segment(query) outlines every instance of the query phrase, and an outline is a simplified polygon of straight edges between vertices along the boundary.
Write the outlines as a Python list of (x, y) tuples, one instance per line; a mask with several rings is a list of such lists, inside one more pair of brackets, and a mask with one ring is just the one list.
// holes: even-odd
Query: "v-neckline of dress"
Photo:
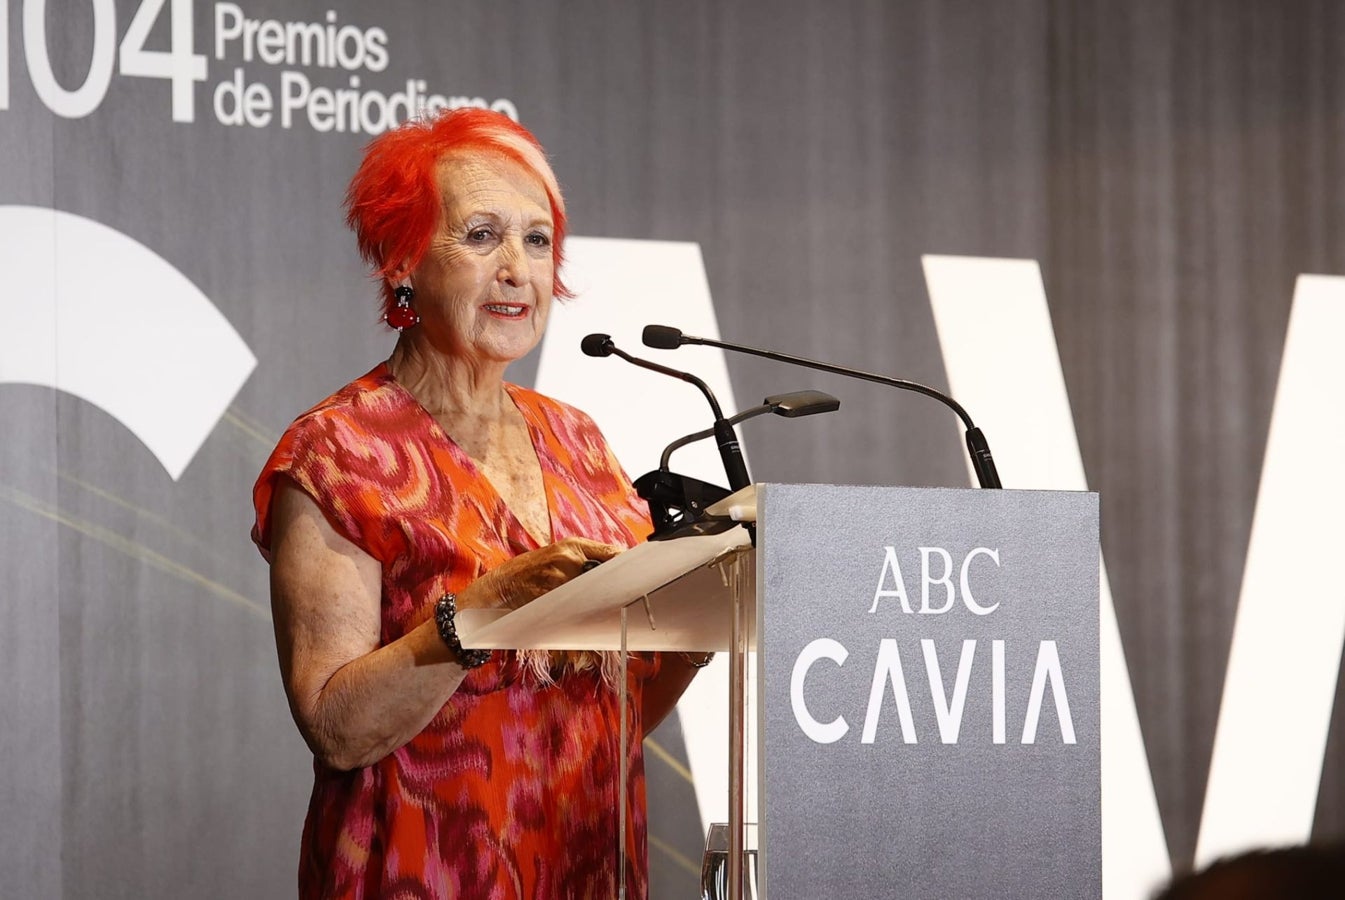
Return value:
[(554, 474), (548, 465), (549, 454), (545, 452), (545, 441), (539, 425), (534, 419), (527, 404), (520, 403), (516, 391), (522, 389), (508, 382), (502, 382), (503, 388), (524, 422), (541, 477), (549, 537), (545, 543), (531, 532), (506, 501), (495, 485), (477, 463), (445, 429), (405, 385), (398, 381), (385, 361), (380, 366), (383, 376), (426, 421), (433, 434), (447, 446), (458, 464), (469, 470), (480, 484), (484, 485), (510, 520), (532, 545), (531, 549), (539, 548), (555, 541), (557, 532), (551, 482)]

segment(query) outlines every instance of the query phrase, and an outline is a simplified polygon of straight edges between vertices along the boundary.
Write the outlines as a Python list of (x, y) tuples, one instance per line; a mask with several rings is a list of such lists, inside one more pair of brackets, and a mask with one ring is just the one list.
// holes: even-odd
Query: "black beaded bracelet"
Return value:
[(492, 651), (488, 649), (464, 649), (456, 630), (456, 596), (452, 593), (446, 593), (437, 602), (435, 610), (435, 619), (439, 634), (464, 669), (473, 669), (485, 664), (492, 658)]
[(693, 668), (700, 669), (708, 666), (715, 656), (714, 652), (710, 651), (699, 659), (694, 658), (692, 654), (687, 652), (680, 653), (683, 659)]

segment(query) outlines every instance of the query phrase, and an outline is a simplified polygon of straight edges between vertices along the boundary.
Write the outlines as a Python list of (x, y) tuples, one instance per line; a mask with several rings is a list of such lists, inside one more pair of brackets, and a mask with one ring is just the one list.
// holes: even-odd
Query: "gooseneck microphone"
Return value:
[[(787, 418), (796, 418), (835, 411), (840, 408), (840, 401), (835, 397), (820, 391), (806, 390), (768, 397), (760, 405), (738, 413), (728, 419), (729, 425), (737, 425), (752, 418), (770, 413)], [(661, 454), (659, 468), (666, 471), (669, 467), (672, 453), (689, 444), (714, 436), (714, 429), (705, 429), (679, 438), (670, 443)]]
[(955, 412), (964, 423), (966, 443), (974, 471), (981, 488), (998, 488), (1002, 487), (987, 441), (981, 429), (977, 428), (963, 407), (950, 397), (931, 387), (915, 382), (814, 360), (780, 352), (750, 347), (714, 339), (684, 335), (679, 329), (661, 325), (648, 325), (643, 329), (642, 340), (646, 346), (658, 349), (675, 349), (686, 344), (703, 345), (743, 353), (777, 361), (882, 384), (926, 395), (943, 403)]
[(609, 334), (594, 333), (584, 337), (581, 342), (581, 349), (584, 354), (593, 357), (604, 357), (614, 355), (634, 365), (690, 383), (697, 387), (707, 399), (714, 415), (713, 432), (725, 469), (731, 490), (736, 491), (751, 484), (738, 439), (729, 420), (725, 418), (719, 403), (706, 383), (694, 375), (630, 355), (616, 346)]

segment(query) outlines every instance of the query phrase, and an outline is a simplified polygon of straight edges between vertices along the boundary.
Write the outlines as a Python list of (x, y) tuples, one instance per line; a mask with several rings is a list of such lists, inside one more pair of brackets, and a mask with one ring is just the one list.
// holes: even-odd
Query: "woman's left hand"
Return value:
[(567, 538), (555, 543), (519, 555), (479, 577), (457, 595), (460, 608), (502, 608), (517, 609), (579, 575), (588, 561), (606, 561), (627, 548), (581, 538)]

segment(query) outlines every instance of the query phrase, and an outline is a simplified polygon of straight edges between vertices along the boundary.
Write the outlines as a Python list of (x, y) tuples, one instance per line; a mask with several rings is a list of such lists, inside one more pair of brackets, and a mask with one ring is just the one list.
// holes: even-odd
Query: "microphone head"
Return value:
[(764, 398), (764, 403), (777, 415), (788, 418), (793, 418), (831, 412), (840, 408), (840, 400), (831, 395), (820, 391), (807, 390)]
[(645, 346), (658, 349), (675, 349), (681, 346), (683, 342), (683, 333), (679, 329), (668, 326), (651, 324), (644, 328), (642, 334), (642, 341)]
[(603, 357), (610, 356), (614, 350), (614, 343), (609, 334), (593, 333), (584, 337), (581, 342), (581, 349), (584, 354), (591, 357)]

